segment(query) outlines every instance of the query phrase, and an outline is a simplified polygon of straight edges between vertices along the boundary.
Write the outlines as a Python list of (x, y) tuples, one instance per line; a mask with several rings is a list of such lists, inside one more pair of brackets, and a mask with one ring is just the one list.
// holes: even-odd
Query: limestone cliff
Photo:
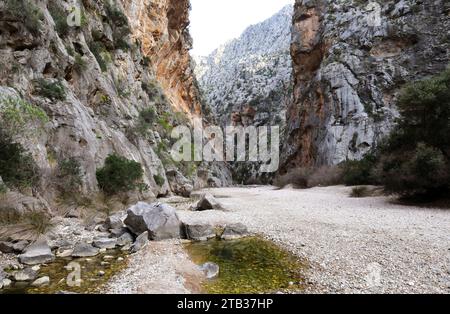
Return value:
[(397, 115), (395, 104), (399, 90), (405, 83), (442, 71), (449, 63), (450, 9), (448, 1), (420, 1), (412, 0), (390, 1), (354, 1), (296, 0), (294, 12), (291, 51), (294, 73), (294, 99), (287, 112), (287, 139), (283, 150), (284, 172), (293, 167), (336, 164), (347, 159), (359, 159), (378, 143), (391, 130)]
[[(126, 0), (116, 1), (8, 0), (0, 2), (0, 96), (23, 100), (44, 110), (49, 119), (42, 132), (17, 136), (17, 140), (31, 153), (39, 168), (40, 176), (39, 185), (25, 193), (54, 205), (60, 198), (57, 181), (60, 165), (68, 160), (75, 160), (81, 165), (81, 189), (73, 192), (92, 199), (99, 193), (95, 170), (103, 165), (106, 157), (112, 152), (142, 164), (144, 171), (144, 182), (150, 189), (129, 194), (122, 202), (132, 202), (138, 199), (149, 199), (172, 192), (185, 195), (194, 186), (227, 184), (227, 172), (204, 165), (183, 165), (173, 162), (168, 154), (171, 126), (189, 122), (190, 118), (202, 115), (202, 108), (188, 52), (192, 43), (187, 30), (189, 7), (189, 0)], [(65, 18), (77, 8), (81, 9), (79, 23), (69, 27)]]

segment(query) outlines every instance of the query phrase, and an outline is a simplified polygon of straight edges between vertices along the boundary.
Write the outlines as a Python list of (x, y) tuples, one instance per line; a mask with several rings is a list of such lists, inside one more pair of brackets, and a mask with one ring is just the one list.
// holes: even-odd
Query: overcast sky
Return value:
[(207, 55), (219, 46), (229, 40), (237, 37), (249, 26), (265, 20), (273, 15), (283, 8), (286, 4), (293, 4), (295, 0), (191, 0), (192, 8), (190, 20), (191, 20), (190, 32), (194, 40), (194, 47), (193, 54), (203, 56)]

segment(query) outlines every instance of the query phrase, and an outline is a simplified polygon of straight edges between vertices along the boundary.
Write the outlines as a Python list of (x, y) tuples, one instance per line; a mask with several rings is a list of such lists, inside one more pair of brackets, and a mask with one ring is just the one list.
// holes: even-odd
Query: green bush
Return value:
[(86, 62), (81, 55), (77, 53), (75, 56), (75, 58), (74, 69), (79, 73), (83, 73), (87, 68), (87, 64)]
[(66, 98), (66, 92), (64, 87), (60, 81), (52, 82), (46, 80), (41, 78), (35, 81), (35, 92), (42, 96), (50, 99), (54, 101), (58, 100), (63, 102)]
[(103, 73), (107, 71), (108, 64), (112, 62), (112, 60), (111, 55), (105, 46), (101, 41), (94, 41), (89, 44), (89, 47), (91, 51), (96, 59)]
[(422, 143), (419, 143), (414, 151), (395, 152), (381, 158), (380, 165), (380, 177), (385, 187), (386, 191), (400, 194), (406, 196), (439, 194), (448, 189), (449, 171), (448, 160), (440, 150)]
[(82, 183), (82, 175), (80, 163), (76, 159), (72, 158), (68, 158), (63, 160), (59, 163), (58, 168), (59, 188), (61, 192), (65, 197), (78, 192)]
[(70, 27), (67, 22), (67, 20), (68, 12), (65, 12), (65, 10), (61, 8), (58, 4), (53, 1), (49, 1), (48, 8), (51, 15), (55, 23), (55, 26), (56, 30), (60, 37), (65, 37), (69, 32)]
[(350, 196), (354, 198), (361, 198), (369, 196), (369, 190), (368, 188), (363, 186), (364, 187), (356, 187), (352, 188), (352, 190)]
[(39, 177), (39, 170), (31, 155), (29, 155), (19, 143), (15, 143), (9, 134), (0, 128), (0, 174), (5, 184), (11, 187), (21, 188), (34, 186), (38, 183)]
[(140, 163), (112, 154), (107, 157), (104, 167), (98, 170), (96, 174), (99, 186), (101, 190), (110, 195), (137, 189), (142, 181), (143, 171)]
[(40, 108), (27, 102), (22, 99), (18, 97), (7, 97), (3, 98), (0, 98), (1, 107), (0, 112), (0, 123), (3, 127), (5, 132), (8, 131), (9, 134), (13, 135), (22, 132), (27, 124), (36, 122), (42, 125), (49, 121), (47, 114)]
[(157, 185), (161, 187), (165, 184), (165, 181), (164, 177), (163, 177), (160, 175), (154, 175), (153, 177)]
[(402, 91), (398, 101), (398, 105), (401, 117), (397, 127), (385, 143), (380, 148), (380, 161), (377, 167), (377, 173), (381, 182), (385, 186), (387, 191), (406, 196), (424, 195), (437, 196), (448, 192), (449, 184), (450, 122), (450, 69), (433, 77), (407, 85)]
[(347, 161), (342, 164), (343, 174), (343, 182), (348, 186), (376, 184), (376, 180), (373, 174), (373, 170), (374, 170), (376, 166), (377, 158), (374, 154), (369, 154), (361, 160)]
[(141, 111), (139, 114), (139, 118), (135, 128), (135, 132), (139, 133), (140, 135), (145, 136), (147, 135), (148, 131), (156, 120), (157, 116), (156, 110), (154, 108), (150, 107)]
[(105, 1), (105, 10), (107, 15), (109, 19), (113, 26), (120, 27), (128, 26), (128, 19), (127, 17), (119, 8), (108, 1)]
[(20, 0), (22, 1), (14, 0), (7, 0), (6, 5), (7, 10), (11, 17), (15, 18), (21, 21), (25, 26), (30, 33), (36, 36), (38, 35), (42, 27), (41, 23), (44, 17), (42, 11), (32, 1), (28, 0)]

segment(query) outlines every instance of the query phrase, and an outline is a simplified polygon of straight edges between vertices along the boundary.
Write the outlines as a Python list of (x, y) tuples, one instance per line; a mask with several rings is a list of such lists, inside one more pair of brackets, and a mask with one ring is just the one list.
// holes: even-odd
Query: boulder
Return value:
[(134, 244), (132, 245), (131, 250), (132, 253), (135, 253), (141, 250), (147, 246), (149, 242), (149, 237), (148, 232), (145, 232), (138, 236)]
[(72, 254), (72, 257), (80, 258), (85, 257), (91, 257), (95, 256), (99, 254), (99, 249), (95, 247), (94, 247), (90, 244), (84, 243), (80, 243), (75, 246), (75, 247)]
[(214, 229), (211, 225), (191, 224), (184, 224), (184, 228), (186, 237), (191, 240), (198, 241), (206, 241), (210, 239), (212, 239), (216, 237), (216, 233)]
[(11, 242), (0, 242), (0, 252), (7, 254), (14, 253), (22, 253), (29, 244), (29, 242), (25, 240), (20, 241), (15, 243)]
[(124, 227), (120, 227), (122, 228), (111, 229), (109, 230), (110, 234), (111, 237), (116, 238), (120, 238), (123, 234), (128, 233), (128, 229)]
[(117, 239), (111, 238), (96, 238), (98, 239), (94, 239), (93, 244), (96, 247), (100, 249), (113, 249), (116, 247), (117, 243)]
[(248, 231), (246, 226), (240, 223), (236, 223), (238, 224), (234, 224), (228, 225), (226, 226), (222, 235), (221, 238), (225, 240), (230, 240), (244, 237), (248, 235)]
[(11, 286), (12, 282), (10, 279), (6, 278), (4, 280), (3, 278), (2, 284), (4, 289), (7, 288), (9, 288)]
[(159, 241), (160, 240), (175, 238), (180, 238), (181, 224), (175, 209), (169, 205), (157, 203), (151, 204), (140, 202), (128, 209), (125, 221), (126, 226), (136, 235), (140, 235), (147, 231), (150, 239)]
[(212, 279), (218, 277), (220, 271), (220, 267), (216, 264), (214, 263), (208, 262), (200, 266), (200, 270), (204, 273), (207, 279)]
[(48, 276), (44, 276), (44, 277), (39, 278), (34, 281), (31, 285), (34, 287), (40, 287), (45, 286), (50, 284), (50, 278)]
[(26, 248), (23, 254), (19, 255), (19, 261), (24, 264), (29, 265), (34, 265), (47, 263), (52, 262), (55, 258), (54, 254), (52, 253), (50, 248), (46, 240), (39, 240), (34, 243)]
[(204, 195), (203, 195), (199, 202), (197, 204), (193, 209), (197, 211), (212, 210), (221, 210), (223, 209), (222, 205), (218, 202), (214, 196), (210, 194), (206, 194)]
[(120, 212), (110, 216), (106, 219), (106, 224), (109, 229), (120, 229), (124, 227), (124, 223), (123, 221), (126, 216), (126, 214), (122, 212)]
[(12, 276), (13, 276), (14, 281), (19, 282), (27, 282), (35, 280), (38, 274), (38, 272), (31, 268), (26, 268), (26, 269), (14, 272)]
[(192, 192), (194, 188), (191, 181), (186, 178), (182, 173), (175, 169), (171, 169), (166, 172), (166, 176), (169, 182), (172, 191), (177, 195), (185, 197), (190, 197)]
[(125, 233), (117, 239), (117, 245), (123, 247), (132, 244), (134, 240), (133, 236), (129, 233), (127, 232)]

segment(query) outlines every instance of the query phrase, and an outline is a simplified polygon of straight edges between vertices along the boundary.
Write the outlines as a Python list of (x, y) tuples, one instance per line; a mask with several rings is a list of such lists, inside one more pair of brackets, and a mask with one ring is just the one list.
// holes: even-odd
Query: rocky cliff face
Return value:
[(241, 125), (284, 125), (286, 104), (291, 92), (291, 60), (289, 52), (293, 6), (289, 5), (267, 20), (246, 29), (240, 37), (225, 44), (206, 57), (197, 58), (196, 73), (206, 100), (211, 106), (222, 125), (236, 124)]
[[(129, 194), (123, 202), (132, 202), (138, 199), (149, 199), (172, 192), (182, 194), (196, 186), (225, 184), (229, 178), (226, 172), (216, 168), (208, 169), (202, 164), (193, 168), (172, 162), (168, 154), (171, 126), (189, 122), (190, 118), (202, 115), (202, 109), (188, 51), (192, 43), (187, 30), (189, 6), (189, 0), (141, 0), (101, 1), (87, 0), (70, 2), (57, 0), (35, 1), (31, 0), (17, 1), (9, 0), (0, 2), (0, 95), (5, 99), (23, 100), (44, 110), (49, 120), (42, 131), (16, 137), (31, 154), (39, 167), (41, 176), (39, 185), (27, 194), (54, 204), (60, 196), (56, 185), (58, 169), (65, 160), (75, 160), (80, 164), (82, 184), (79, 191), (73, 192), (93, 199), (98, 190), (95, 170), (104, 165), (105, 158), (113, 152), (142, 164), (144, 171), (144, 183), (149, 186), (148, 190)], [(81, 8), (80, 23), (72, 27), (67, 25), (66, 19), (76, 6)]]
[(359, 159), (378, 143), (391, 130), (397, 115), (395, 104), (398, 93), (403, 84), (443, 70), (449, 63), (450, 9), (448, 1), (420, 1), (412, 0), (390, 1), (348, 1), (296, 0), (294, 12), (291, 50), (294, 72), (294, 99), (287, 112), (287, 139), (283, 151), (284, 171), (294, 167), (337, 164), (347, 159)]

